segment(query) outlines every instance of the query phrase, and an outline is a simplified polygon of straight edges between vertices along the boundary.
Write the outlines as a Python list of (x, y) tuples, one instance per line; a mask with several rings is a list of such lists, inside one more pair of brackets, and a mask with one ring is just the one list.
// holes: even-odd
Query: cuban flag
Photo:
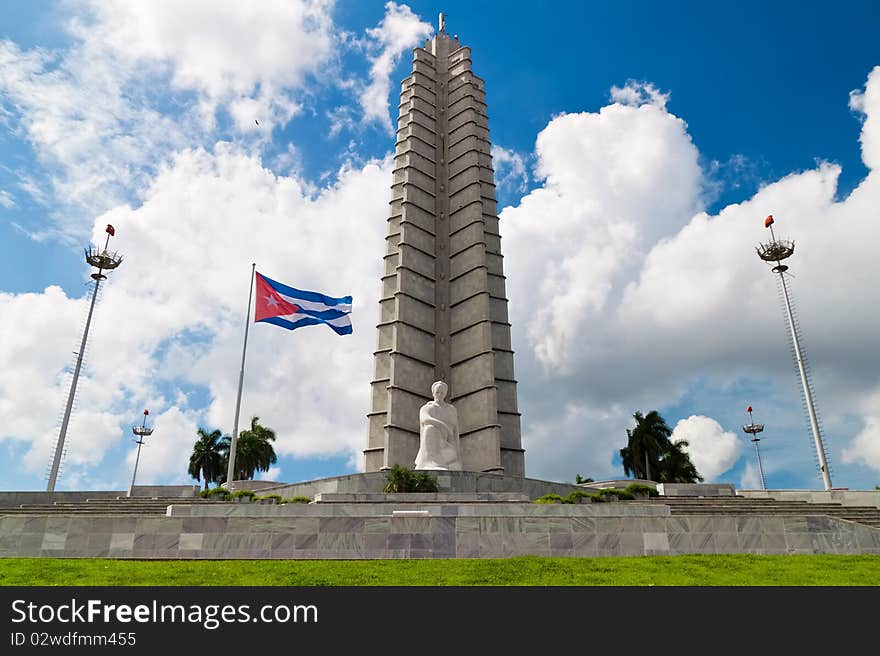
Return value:
[(255, 322), (267, 322), (291, 330), (304, 326), (323, 323), (327, 325), (338, 334), (343, 335), (353, 333), (350, 317), (352, 296), (338, 298), (330, 297), (320, 293), (296, 289), (270, 279), (256, 272), (256, 289)]

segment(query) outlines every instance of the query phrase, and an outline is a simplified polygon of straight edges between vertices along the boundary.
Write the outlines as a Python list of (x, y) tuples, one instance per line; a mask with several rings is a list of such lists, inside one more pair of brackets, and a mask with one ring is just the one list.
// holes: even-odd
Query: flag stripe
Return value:
[(344, 317), (349, 316), (349, 312), (342, 312), (333, 309), (329, 310), (319, 311), (302, 308), (300, 313), (314, 317), (323, 320), (328, 321)]
[(319, 293), (299, 290), (267, 278), (258, 272), (257, 287), (262, 289), (258, 297), (254, 321), (269, 323), (291, 330), (304, 326), (322, 323), (326, 324), (339, 335), (352, 334), (350, 314), (352, 296), (336, 298)]
[[(299, 312), (291, 314), (274, 315), (291, 322), (295, 322), (301, 319), (313, 319), (318, 322), (325, 323), (338, 326), (351, 325), (350, 314), (345, 314), (329, 317), (318, 316), (323, 313), (303, 312)], [(257, 321), (262, 321), (266, 319), (261, 319)]]
[(334, 312), (338, 315), (351, 312), (351, 303), (333, 304), (332, 310), (328, 309), (328, 304), (321, 302), (316, 302), (292, 296), (279, 292), (278, 293), (279, 296), (286, 301), (294, 304), (306, 311), (315, 312), (326, 311), (330, 311)]
[(351, 311), (352, 296), (348, 296), (336, 298), (324, 295), (320, 293), (301, 290), (288, 286), (268, 278), (262, 274), (258, 274), (274, 289), (283, 296), (287, 297), (297, 304), (303, 306), (299, 301), (310, 302), (326, 306), (342, 306), (347, 305), (348, 309), (342, 311)]
[[(309, 325), (324, 323), (332, 329), (338, 334), (343, 335), (352, 333), (352, 327), (350, 322), (345, 325), (339, 325), (311, 317), (300, 318), (294, 321), (281, 317), (273, 317), (260, 320), (260, 322), (270, 323), (290, 330)], [(302, 315), (291, 315), (294, 317), (302, 317)]]

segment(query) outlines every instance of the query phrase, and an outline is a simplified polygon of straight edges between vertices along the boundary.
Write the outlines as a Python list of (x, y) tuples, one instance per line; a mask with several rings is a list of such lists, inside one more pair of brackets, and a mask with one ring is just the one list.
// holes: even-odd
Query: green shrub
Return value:
[(565, 503), (561, 495), (553, 493), (549, 493), (535, 499), (535, 503), (542, 504), (546, 504)]
[(250, 490), (240, 490), (232, 493), (229, 497), (231, 499), (237, 499), (241, 498), (246, 497), (252, 501), (256, 495), (254, 491)]
[(642, 484), (633, 483), (627, 486), (624, 491), (625, 492), (631, 495), (642, 494), (646, 494), (651, 497), (659, 496), (656, 490), (650, 486)]
[(274, 500), (276, 504), (280, 504), (283, 498), (278, 494), (267, 494), (269, 495), (258, 496), (254, 498), (255, 501)]
[(307, 496), (293, 496), (295, 497), (285, 498), (281, 499), (280, 504), (294, 503), (311, 503), (312, 499)]
[(594, 493), (590, 493), (583, 490), (574, 490), (562, 499), (562, 503), (573, 504), (577, 504), (581, 498), (588, 498), (592, 500), (596, 496)]
[(201, 491), (199, 495), (203, 498), (215, 500), (228, 500), (230, 492), (226, 488), (220, 487), (216, 487), (214, 488)]
[(598, 495), (602, 498), (603, 501), (624, 500), (631, 500), (634, 498), (632, 494), (624, 490), (616, 488), (606, 488), (598, 491)]
[(385, 477), (387, 482), (384, 488), (384, 493), (427, 493), (438, 492), (437, 478), (426, 472), (416, 472), (400, 465), (394, 465)]
[(535, 503), (544, 504), (553, 504), (557, 503), (566, 504), (577, 504), (581, 498), (588, 498), (593, 502), (601, 502), (604, 500), (600, 494), (587, 492), (583, 490), (574, 490), (564, 497), (558, 494), (553, 493), (549, 493), (535, 499)]

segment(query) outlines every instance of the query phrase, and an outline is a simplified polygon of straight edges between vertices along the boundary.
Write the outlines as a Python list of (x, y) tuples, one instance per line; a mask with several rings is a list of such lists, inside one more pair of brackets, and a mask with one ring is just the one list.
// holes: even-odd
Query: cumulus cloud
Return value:
[(662, 110), (664, 110), (671, 94), (662, 92), (653, 84), (649, 82), (630, 80), (622, 87), (612, 86), (610, 93), (610, 97), (613, 102), (618, 104), (632, 106), (637, 106), (645, 104), (651, 104)]
[(708, 482), (718, 482), (718, 476), (728, 471), (739, 459), (741, 452), (741, 444), (734, 433), (725, 431), (717, 421), (709, 417), (696, 415), (691, 416), (678, 422), (673, 430), (671, 441), (676, 442), (682, 440), (688, 441), (688, 445), (685, 449), (700, 475)]
[[(278, 455), (324, 455), (362, 450), (370, 386), (351, 381), (369, 381), (381, 261), (390, 174), (390, 159), (340, 171), (337, 182), (315, 194), (296, 177), (279, 177), (263, 167), (258, 157), (222, 143), (213, 150), (185, 150), (157, 175), (140, 207), (118, 206), (96, 220), (93, 237), (100, 240), (107, 222), (117, 227), (113, 245), (125, 253), (123, 265), (111, 274), (92, 326), (90, 360), (80, 381), (80, 406), (70, 430), (70, 463), (97, 463), (110, 449), (126, 447), (131, 422), (147, 406), (156, 420), (143, 474), (165, 482), (185, 479), (186, 457), (198, 424), (231, 432), (251, 261), (269, 276), (299, 287), (339, 295), (353, 293), (353, 335), (342, 338), (320, 325), (290, 332), (265, 324), (252, 325), (241, 417), (257, 414), (276, 431)], [(2, 439), (30, 445), (26, 465), (36, 473), (46, 462), (55, 433), (54, 417), (45, 408), (61, 408), (67, 391), (63, 373), (87, 301), (68, 299), (60, 289), (51, 288), (42, 294), (1, 295), (0, 330), (4, 345), (0, 374)], [(181, 404), (193, 390), (205, 390), (209, 405)], [(34, 383), (34, 389), (20, 385), (23, 376)]]
[[(135, 0), (123, 3), (109, 3), (93, 0), (88, 2), (94, 22), (75, 24), (84, 41), (99, 38), (120, 57), (164, 63), (171, 68), (172, 83), (176, 88), (201, 91), (210, 99), (250, 97), (258, 90), (273, 91), (299, 86), (306, 75), (316, 72), (330, 56), (334, 41), (331, 14), (332, 2), (325, 0), (266, 0), (259, 3), (218, 3), (212, 0), (191, 0), (183, 4), (172, 0)], [(255, 39), (240, 38), (242, 34), (258, 35)]]
[(391, 88), (391, 75), (404, 52), (408, 52), (423, 41), (432, 31), (431, 25), (420, 20), (407, 5), (399, 5), (394, 2), (389, 2), (385, 4), (386, 13), (378, 26), (367, 30), (367, 49), (374, 54), (369, 56), (371, 64), (369, 83), (360, 91), (360, 104), (363, 111), (363, 123), (375, 122), (386, 128), (389, 134), (393, 134), (394, 128), (389, 115), (389, 96)]
[(867, 416), (864, 427), (853, 440), (848, 448), (843, 450), (843, 463), (859, 463), (867, 465), (880, 472), (880, 416)]
[[(870, 409), (880, 364), (873, 327), (880, 322), (876, 309), (861, 302), (873, 296), (874, 281), (879, 275), (871, 249), (880, 236), (874, 208), (880, 203), (880, 185), (874, 168), (846, 199), (837, 199), (838, 166), (826, 163), (767, 184), (752, 197), (710, 216), (700, 205), (705, 178), (685, 123), (644, 89), (615, 92), (618, 101), (595, 112), (559, 115), (538, 135), (536, 173), (544, 181), (517, 204), (501, 211), (502, 231), (527, 459), (531, 466), (548, 422), (564, 428), (558, 407), (579, 418), (575, 426), (557, 433), (553, 448), (569, 457), (577, 449), (611, 475), (611, 456), (624, 442), (632, 411), (675, 406), (687, 390), (713, 388), (717, 399), (729, 397), (733, 384), (757, 384), (774, 390), (766, 402), (776, 430), (787, 427), (789, 452), (804, 455), (803, 467), (813, 466), (803, 442), (798, 384), (788, 355), (786, 331), (769, 268), (756, 257), (754, 247), (765, 236), (762, 219), (773, 212), (779, 236), (796, 238), (797, 250), (791, 264), (795, 279), (790, 280), (813, 369), (816, 393), (827, 426), (838, 431), (826, 441), (832, 463), (861, 462), (877, 467), (869, 418), (878, 414), (876, 402)], [(867, 163), (871, 166), (872, 133), (880, 118), (880, 74), (875, 70), (850, 102), (864, 114), (862, 141)], [(571, 477), (562, 464), (538, 455), (545, 475)], [(846, 433), (846, 416), (864, 417), (864, 434)], [(865, 264), (853, 272), (852, 259)]]
[[(634, 107), (614, 104), (594, 113), (567, 114), (554, 118), (537, 138), (537, 175), (545, 180), (543, 186), (524, 197), (518, 206), (503, 209), (504, 245), (510, 283), (516, 291), (511, 298), (532, 298), (554, 299), (552, 303), (542, 303), (544, 312), (522, 315), (530, 345), (544, 365), (567, 373), (577, 366), (580, 355), (615, 356), (619, 329), (610, 319), (608, 303), (615, 303), (654, 243), (674, 232), (683, 220), (699, 208), (700, 171), (695, 148), (682, 121), (651, 104)], [(579, 338), (589, 333), (589, 341)]]
[(862, 157), (866, 166), (873, 171), (880, 169), (880, 110), (876, 109), (880, 106), (880, 66), (875, 66), (869, 75), (867, 83), (864, 90), (858, 89), (850, 92), (850, 108), (862, 115), (863, 119), (863, 125), (860, 138), (862, 149)]
[[(79, 326), (85, 318), (86, 301), (68, 298), (60, 287), (51, 286), (40, 293), (0, 294), (0, 342), (5, 346), (0, 352), (0, 441), (18, 436), (28, 436), (29, 451), (25, 456), (25, 466), (34, 471), (41, 470), (49, 460), (60, 422), (56, 421), (56, 413), (63, 409), (74, 355), (79, 346), (69, 328)], [(78, 412), (71, 431), (83, 428), (83, 439), (69, 447), (68, 465), (99, 460), (103, 452), (99, 447), (107, 437), (101, 422), (93, 423), (95, 416)], [(95, 391), (84, 386), (80, 399), (91, 400), (90, 395)]]
[(848, 446), (843, 450), (842, 457), (844, 463), (866, 465), (880, 472), (880, 389), (873, 394), (864, 400), (862, 407), (863, 413), (863, 427)]
[[(149, 184), (157, 166), (170, 153), (208, 141), (220, 112), (227, 112), (237, 131), (265, 139), (274, 126), (286, 124), (301, 107), (295, 96), (307, 77), (323, 69), (333, 52), (334, 35), (329, 2), (322, 0), (272, 1), (221, 5), (205, 0), (184, 3), (136, 1), (123, 3), (85, 2), (69, 4), (70, 10), (82, 10), (67, 23), (72, 43), (66, 50), (22, 49), (10, 41), (0, 41), (0, 93), (16, 116), (19, 135), (28, 140), (47, 171), (49, 185), (59, 202), (95, 213), (132, 199)], [(80, 232), (81, 217), (67, 218), (59, 214), (62, 231)], [(240, 38), (243, 33), (259, 34), (257, 41)]]
[[(189, 457), (198, 427), (198, 418), (195, 412), (182, 410), (175, 405), (152, 417), (150, 424), (154, 430), (153, 435), (145, 439), (145, 444), (141, 449), (136, 482), (140, 484), (189, 484), (193, 482), (187, 472)], [(131, 438), (126, 459), (129, 476), (132, 472), (137, 454), (137, 448), (129, 428), (126, 436)]]

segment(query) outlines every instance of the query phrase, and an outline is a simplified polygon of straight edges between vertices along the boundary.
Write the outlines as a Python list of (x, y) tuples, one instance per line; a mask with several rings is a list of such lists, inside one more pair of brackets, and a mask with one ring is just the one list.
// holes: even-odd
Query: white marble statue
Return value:
[(454, 406), (444, 400), (448, 391), (446, 383), (439, 381), (433, 384), (431, 388), (433, 400), (422, 406), (419, 413), (420, 433), (420, 448), (415, 460), (415, 470), (462, 470), (459, 442), (459, 428), (458, 415)]

